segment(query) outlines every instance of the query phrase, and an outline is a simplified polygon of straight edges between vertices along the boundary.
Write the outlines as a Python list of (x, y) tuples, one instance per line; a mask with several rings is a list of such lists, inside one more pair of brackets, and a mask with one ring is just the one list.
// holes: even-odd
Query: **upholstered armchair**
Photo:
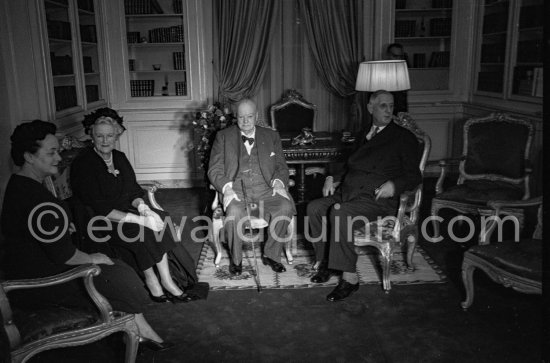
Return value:
[[(135, 362), (139, 341), (139, 331), (132, 314), (114, 311), (109, 303), (94, 287), (93, 278), (101, 272), (100, 267), (96, 265), (81, 265), (64, 273), (49, 277), (33, 279), (4, 281), (0, 283), (0, 309), (2, 317), (4, 334), (8, 340), (10, 357), (12, 362), (25, 362), (38, 353), (52, 349), (82, 345), (97, 341), (116, 332), (123, 332), (126, 336), (126, 348), (125, 363)], [(8, 296), (9, 291), (33, 288), (46, 288), (50, 286), (64, 283), (81, 277), (89, 296), (97, 308), (99, 314), (81, 309), (71, 309), (55, 306), (33, 311), (21, 310), (12, 310)]]
[[(491, 214), (486, 204), (490, 200), (500, 200), (511, 201), (528, 199), (530, 195), (529, 186), (529, 178), (531, 171), (529, 159), (531, 145), (534, 133), (534, 126), (530, 120), (499, 113), (493, 113), (486, 117), (469, 119), (465, 124), (463, 130), (463, 150), (462, 157), (458, 160), (440, 160), (441, 173), (436, 184), (436, 194), (432, 201), (431, 210), (432, 217), (438, 216), (439, 210), (443, 208), (449, 208), (465, 214), (484, 215)], [(443, 184), (449, 168), (453, 164), (458, 164), (459, 174), (457, 185), (443, 191)], [(505, 208), (502, 212), (511, 215), (515, 215), (522, 222), (523, 214), (521, 209), (513, 208)], [(435, 237), (439, 237), (439, 224), (436, 218), (432, 219)]]
[[(464, 253), (464, 259), (462, 265), (462, 277), (466, 292), (466, 299), (461, 304), (464, 311), (472, 305), (474, 297), (473, 273), (476, 268), (482, 270), (494, 281), (502, 285), (523, 293), (534, 294), (542, 294), (542, 265), (543, 253), (542, 230), (542, 196), (522, 201), (490, 201), (488, 205), (492, 211), (491, 217), (502, 217), (504, 208), (521, 208), (538, 206), (537, 225), (531, 238), (518, 238), (514, 240), (498, 240), (490, 243), (493, 232), (501, 228), (501, 223), (493, 219), (482, 233), (486, 235), (479, 240), (483, 242), (476, 246), (472, 247)], [(510, 223), (503, 219), (503, 223)]]
[[(215, 196), (211, 204), (212, 216), (211, 226), (208, 232), (208, 240), (213, 243), (216, 250), (216, 256), (214, 262), (216, 267), (219, 267), (222, 256), (222, 252), (221, 239), (223, 231), (224, 213), (221, 201), (223, 196), (215, 190)], [(293, 264), (293, 253), (296, 253), (297, 247), (296, 216), (294, 216), (289, 225), (287, 231), (287, 235), (290, 236), (290, 241), (284, 244), (284, 249), (286, 258), (289, 265)], [(214, 190), (214, 188), (211, 184), (210, 189)]]
[[(391, 288), (390, 275), (390, 267), (392, 259), (394, 253), (401, 250), (406, 250), (406, 261), (409, 270), (414, 270), (413, 255), (418, 239), (419, 213), (423, 195), (423, 185), (419, 184), (412, 190), (406, 191), (401, 194), (397, 215), (381, 219), (380, 223), (376, 221), (370, 222), (368, 226), (359, 228), (354, 230), (354, 243), (356, 247), (371, 246), (377, 248), (380, 253), (380, 257), (382, 269), (382, 283), (384, 291), (388, 293)], [(401, 112), (393, 119), (397, 124), (409, 130), (416, 136), (419, 143), (419, 168), (422, 175), (424, 171), (431, 148), (431, 138), (417, 126), (413, 119), (406, 113)]]

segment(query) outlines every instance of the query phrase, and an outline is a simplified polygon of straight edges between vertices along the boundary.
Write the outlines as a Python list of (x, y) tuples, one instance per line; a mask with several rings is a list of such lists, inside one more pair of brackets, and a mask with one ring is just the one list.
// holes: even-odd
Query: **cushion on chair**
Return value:
[[(391, 239), (393, 235), (393, 231), (395, 224), (395, 219), (391, 218), (381, 220), (379, 225), (378, 221), (373, 221), (368, 224), (369, 230), (369, 235), (366, 234), (366, 226), (364, 225), (354, 229), (354, 242), (356, 245), (360, 245), (368, 241), (372, 241), (377, 240), (378, 229), (379, 227), (382, 236), (382, 240), (387, 240)], [(411, 223), (410, 219), (406, 215), (404, 225), (410, 225)]]
[(542, 280), (542, 240), (534, 239), (526, 239), (519, 242), (508, 241), (498, 242), (488, 245), (479, 245), (470, 248), (467, 252), (484, 259), (493, 265), (516, 275), (530, 279), (540, 281)]
[(525, 145), (529, 136), (529, 129), (523, 125), (505, 122), (485, 122), (472, 124), (469, 128), (467, 156), (465, 166), (465, 172), (468, 174), (496, 174), (505, 176), (511, 178), (521, 178), (524, 174), (525, 170)]
[(69, 308), (61, 306), (50, 306), (39, 309), (30, 311), (14, 309), (14, 321), (20, 333), (22, 343), (26, 344), (31, 342), (48, 336), (66, 331), (78, 329), (91, 325), (98, 320), (97, 315), (90, 311), (80, 308)]
[(495, 181), (477, 180), (475, 181), (468, 181), (463, 184), (451, 187), (436, 197), (438, 199), (457, 201), (462, 201), (475, 204), (486, 205), (487, 201), (492, 200), (520, 200), (523, 196), (523, 191), (519, 186), (517, 187), (507, 183)]

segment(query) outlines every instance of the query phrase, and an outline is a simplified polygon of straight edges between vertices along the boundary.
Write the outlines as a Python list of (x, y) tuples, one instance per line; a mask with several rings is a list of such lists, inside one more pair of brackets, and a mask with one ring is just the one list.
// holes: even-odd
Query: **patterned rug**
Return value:
[[(294, 262), (290, 266), (283, 256), (282, 261), (288, 271), (281, 273), (274, 273), (270, 267), (262, 264), (260, 248), (256, 242), (256, 251), (260, 283), (263, 289), (282, 289), (305, 288), (325, 286), (335, 286), (338, 282), (338, 277), (333, 275), (328, 282), (320, 284), (311, 283), (310, 278), (316, 273), (312, 269), (314, 254), (310, 243), (298, 241), (298, 250), (294, 257)], [(210, 244), (204, 243), (197, 269), (199, 281), (210, 283), (211, 290), (226, 289), (256, 289), (257, 285), (253, 252), (250, 244), (244, 244), (243, 249), (243, 273), (239, 276), (232, 276), (229, 272), (229, 262), (226, 247), (224, 245), (222, 259), (218, 268), (214, 264), (215, 251)], [(441, 283), (446, 282), (446, 276), (429, 256), (422, 249), (417, 246), (413, 257), (414, 271), (408, 270), (402, 253), (396, 253), (392, 259), (390, 280), (392, 285), (409, 284)], [(381, 270), (377, 250), (367, 247), (355, 248), (359, 254), (357, 266), (357, 273), (361, 284), (381, 284)]]

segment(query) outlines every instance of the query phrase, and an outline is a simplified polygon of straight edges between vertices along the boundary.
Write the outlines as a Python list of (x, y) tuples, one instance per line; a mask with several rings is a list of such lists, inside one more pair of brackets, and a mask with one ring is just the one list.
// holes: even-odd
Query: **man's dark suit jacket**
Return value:
[(408, 130), (396, 124), (392, 121), (370, 141), (366, 141), (365, 137), (368, 130), (364, 130), (357, 141), (355, 150), (349, 158), (344, 172), (340, 175), (334, 175), (334, 182), (342, 181), (341, 188), (343, 200), (347, 201), (363, 194), (374, 195), (374, 190), (390, 179), (395, 184), (395, 193), (392, 199), (398, 200), (400, 195), (404, 191), (412, 189), (421, 183), (422, 179), (419, 169), (419, 146), (416, 137)]
[[(211, 151), (209, 165), (208, 176), (210, 181), (217, 190), (221, 192), (224, 185), (235, 180), (239, 169), (239, 163), (241, 152), (241, 148), (245, 147), (241, 139), (241, 134), (240, 129), (236, 126), (231, 127), (218, 131)], [(271, 187), (274, 180), (279, 178), (287, 187), (289, 179), (289, 171), (285, 160), (279, 135), (276, 131), (266, 127), (256, 126), (255, 137), (255, 146), (258, 150), (260, 168), (267, 185)]]

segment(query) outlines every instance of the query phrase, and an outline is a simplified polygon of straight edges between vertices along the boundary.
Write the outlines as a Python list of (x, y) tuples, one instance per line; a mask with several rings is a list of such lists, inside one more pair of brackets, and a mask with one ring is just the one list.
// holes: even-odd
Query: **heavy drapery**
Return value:
[(362, 58), (360, 35), (359, 17), (361, 13), (359, 9), (358, 0), (298, 0), (301, 17), (304, 21), (310, 50), (313, 57), (316, 70), (323, 84), (331, 93), (344, 98), (352, 97), (355, 93), (355, 84), (358, 66)]
[(271, 41), (276, 22), (278, 8), (275, 4), (276, 0), (214, 0), (214, 6), (216, 21), (214, 23), (218, 46), (214, 56), (214, 67), (218, 80), (218, 99), (223, 102), (235, 102), (243, 98), (254, 96), (263, 79), (271, 45)]

